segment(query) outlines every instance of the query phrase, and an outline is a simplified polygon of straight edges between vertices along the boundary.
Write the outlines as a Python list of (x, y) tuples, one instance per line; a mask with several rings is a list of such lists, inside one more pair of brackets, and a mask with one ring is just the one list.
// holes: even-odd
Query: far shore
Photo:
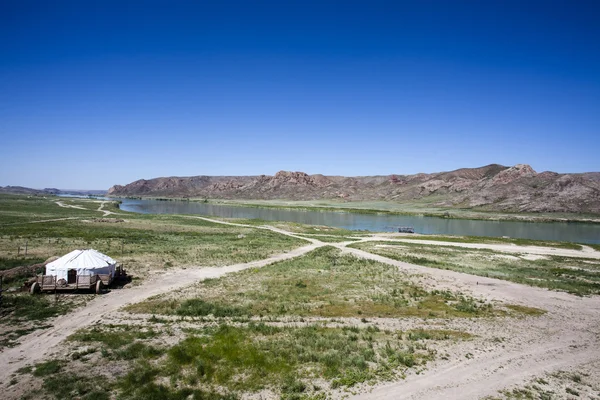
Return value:
[(189, 201), (220, 205), (262, 208), (283, 209), (305, 211), (328, 211), (364, 214), (381, 214), (435, 217), (449, 219), (483, 220), (494, 221), (542, 222), (587, 223), (596, 224), (600, 223), (600, 215), (594, 214), (562, 213), (526, 213), (479, 210), (460, 208), (447, 208), (431, 206), (415, 203), (404, 204), (384, 201), (351, 201), (345, 202), (334, 200), (316, 200), (304, 201), (282, 200), (258, 200), (250, 199), (242, 200), (220, 199), (144, 196), (114, 196), (106, 195), (116, 200), (120, 198), (166, 201)]

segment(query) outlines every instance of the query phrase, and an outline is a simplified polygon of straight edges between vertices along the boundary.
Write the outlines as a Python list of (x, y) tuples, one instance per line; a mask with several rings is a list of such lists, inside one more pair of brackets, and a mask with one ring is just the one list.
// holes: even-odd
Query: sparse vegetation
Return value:
[(318, 235), (312, 235), (310, 236), (306, 235), (302, 235), (302, 237), (316, 239), (322, 242), (329, 243), (351, 242), (359, 240), (361, 239), (358, 239), (344, 236), (340, 236)]
[[(70, 399), (93, 400), (106, 400), (110, 399), (109, 388), (104, 386), (108, 384), (106, 380), (99, 382), (97, 378), (84, 374), (70, 371), (55, 373), (44, 377), (42, 387), (45, 394), (57, 400)], [(23, 398), (36, 398), (35, 393), (30, 393)]]
[(10, 320), (3, 323), (14, 323), (20, 321), (42, 321), (58, 315), (64, 315), (73, 308), (74, 303), (63, 297), (46, 296), (42, 295), (38, 296), (32, 296), (27, 293), (21, 294), (10, 294), (4, 295), (3, 307), (12, 311)]
[(57, 360), (49, 360), (51, 361), (44, 362), (36, 365), (33, 371), (33, 375), (37, 377), (44, 377), (50, 375), (55, 374), (60, 371), (62, 367), (62, 363)]
[(585, 369), (580, 368), (573, 372), (559, 370), (534, 379), (527, 384), (522, 386), (500, 391), (500, 397), (495, 397), (492, 399), (533, 399), (546, 400), (568, 398), (570, 399), (579, 397), (588, 399), (595, 399), (600, 393), (600, 386), (584, 379), (584, 376), (590, 376), (582, 371), (584, 370), (597, 368), (598, 362), (594, 361), (591, 365), (587, 365)]
[(3, 316), (0, 320), (0, 349), (14, 346), (20, 337), (31, 333), (37, 330), (44, 329), (52, 326), (46, 322), (50, 319), (57, 316), (66, 314), (75, 308), (83, 304), (94, 295), (88, 295), (66, 296), (41, 295), (33, 296), (28, 293), (10, 293), (3, 295), (2, 310)]
[[(120, 398), (178, 398), (196, 395), (203, 399), (236, 399), (243, 393), (269, 390), (287, 399), (304, 398), (325, 398), (327, 389), (307, 383), (314, 377), (323, 377), (330, 388), (351, 387), (359, 383), (394, 379), (402, 375), (409, 369), (424, 365), (436, 356), (436, 351), (427, 347), (426, 341), (469, 339), (470, 335), (464, 332), (437, 330), (422, 330), (402, 332), (383, 331), (376, 327), (358, 328), (353, 326), (334, 328), (312, 325), (301, 327), (281, 327), (252, 322), (244, 326), (212, 325), (189, 329), (186, 337), (172, 346), (151, 345), (149, 341), (160, 343), (165, 333), (149, 329), (136, 329), (127, 325), (111, 325), (82, 330), (68, 338), (76, 344), (98, 346), (103, 357), (110, 362), (125, 361), (129, 363), (128, 373), (110, 383)], [(58, 387), (64, 383), (66, 392), (89, 398), (92, 392), (87, 378), (81, 380), (81, 384), (63, 382), (67, 374), (64, 361), (52, 360), (21, 372), (44, 378), (44, 388), (56, 398), (59, 394)], [(131, 350), (135, 349), (152, 349), (152, 354)], [(81, 358), (70, 356), (74, 361)]]
[(546, 313), (546, 311), (538, 308), (512, 304), (509, 304), (505, 307), (516, 312), (521, 315), (530, 316), (538, 316), (542, 315)]
[(600, 260), (595, 259), (573, 258), (554, 256), (542, 256), (531, 259), (485, 249), (468, 249), (455, 246), (451, 247), (409, 243), (405, 242), (377, 242), (370, 242), (351, 244), (350, 246), (397, 260), (428, 267), (453, 270), (470, 274), (506, 280), (555, 290), (559, 290), (579, 295), (600, 294)]
[(0, 257), (0, 271), (9, 269), (14, 268), (20, 266), (27, 266), (44, 262), (45, 259), (37, 257), (16, 257), (12, 258), (8, 257)]
[[(392, 266), (343, 254), (336, 248), (325, 246), (300, 257), (255, 270), (249, 270), (212, 280), (207, 280), (188, 290), (188, 292), (159, 296), (125, 308), (131, 312), (201, 317), (211, 315), (215, 317), (254, 316), (276, 316), (291, 315), (295, 316), (342, 317), (360, 316), (365, 317), (398, 317), (415, 316), (428, 318), (435, 317), (470, 317), (496, 315), (491, 304), (448, 291), (427, 291), (411, 281), (411, 277)], [(197, 298), (197, 292), (201, 292), (202, 299)]]
[(512, 244), (520, 246), (536, 246), (556, 248), (576, 250), (581, 250), (582, 246), (579, 244), (567, 242), (556, 242), (516, 238), (504, 238), (468, 236), (452, 236), (430, 235), (411, 235), (409, 239), (414, 240), (421, 240), (454, 243), (475, 243), (498, 244)]

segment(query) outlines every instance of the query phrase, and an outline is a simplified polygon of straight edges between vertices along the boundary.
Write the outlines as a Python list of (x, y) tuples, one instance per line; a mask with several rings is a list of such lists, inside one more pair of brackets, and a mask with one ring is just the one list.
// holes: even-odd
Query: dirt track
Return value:
[(104, 217), (111, 215), (118, 215), (117, 213), (107, 210), (105, 210), (103, 209), (107, 201), (102, 201), (100, 204), (98, 209), (97, 210), (97, 211), (102, 212)]
[[(215, 277), (249, 268), (258, 268), (278, 261), (297, 257), (321, 246), (332, 245), (357, 256), (379, 261), (422, 275), (422, 284), (432, 287), (445, 287), (488, 299), (541, 308), (549, 312), (544, 316), (522, 319), (501, 319), (465, 321), (485, 335), (500, 335), (506, 338), (506, 343), (473, 348), (474, 344), (468, 342), (462, 345), (465, 351), (474, 355), (471, 359), (437, 360), (419, 375), (409, 375), (406, 380), (365, 388), (368, 392), (358, 395), (356, 399), (391, 399), (478, 398), (496, 394), (499, 389), (523, 382), (535, 375), (558, 369), (570, 369), (600, 358), (600, 296), (583, 298), (495, 279), (481, 277), (445, 270), (428, 268), (393, 260), (345, 246), (349, 243), (324, 243), (311, 238), (309, 245), (263, 260), (217, 268), (194, 268), (173, 270), (150, 278), (141, 286), (115, 291), (97, 298), (72, 314), (55, 320), (53, 328), (36, 332), (22, 338), (18, 346), (4, 350), (0, 355), (0, 381), (6, 384), (10, 379), (10, 375), (19, 368), (50, 356), (59, 343), (79, 328), (100, 323), (103, 317), (127, 304), (138, 302), (151, 296), (186, 286), (198, 280)], [(294, 233), (267, 226), (259, 227), (219, 221), (201, 217), (193, 217), (212, 222), (270, 230), (297, 238)], [(537, 254), (538, 248), (518, 247), (519, 252)], [(362, 240), (380, 240), (379, 236)], [(434, 245), (444, 245), (436, 241)], [(595, 371), (596, 379), (600, 371)]]
[(600, 259), (600, 252), (588, 246), (582, 246), (582, 250), (567, 249), (537, 246), (521, 246), (513, 244), (474, 243), (447, 242), (441, 241), (429, 240), (409, 239), (402, 235), (395, 237), (390, 237), (386, 234), (384, 235), (375, 235), (365, 238), (356, 238), (362, 241), (381, 241), (416, 244), (440, 246), (469, 248), (474, 249), (487, 249), (502, 252), (520, 254), (550, 255), (566, 257), (583, 258), (589, 258)]
[[(475, 354), (474, 358), (450, 362), (436, 362), (424, 373), (409, 376), (406, 380), (381, 386), (370, 392), (356, 396), (357, 399), (447, 399), (451, 398), (472, 399), (497, 395), (498, 391), (508, 386), (523, 383), (532, 378), (556, 370), (567, 370), (600, 359), (600, 296), (583, 298), (571, 295), (494, 279), (470, 275), (452, 271), (422, 267), (393, 260), (355, 249), (339, 247), (357, 256), (395, 265), (400, 268), (425, 275), (425, 284), (456, 289), (492, 300), (502, 301), (540, 308), (549, 311), (545, 316), (509, 321), (478, 321), (473, 323), (482, 324), (484, 335), (493, 336), (497, 334), (507, 338), (505, 343), (483, 349), (468, 348), (464, 351)], [(600, 379), (600, 371), (595, 371), (594, 380)]]

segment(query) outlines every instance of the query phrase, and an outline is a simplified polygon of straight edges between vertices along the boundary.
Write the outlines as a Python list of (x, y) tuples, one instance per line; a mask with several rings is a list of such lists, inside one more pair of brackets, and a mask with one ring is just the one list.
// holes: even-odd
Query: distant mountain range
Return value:
[(63, 194), (86, 196), (90, 195), (97, 196), (101, 196), (106, 195), (107, 191), (105, 190), (77, 190), (61, 189), (51, 188), (39, 189), (35, 189), (19, 186), (6, 186), (4, 187), (0, 186), (0, 193), (22, 194), (31, 195), (65, 195)]
[(275, 176), (215, 176), (169, 177), (138, 180), (124, 186), (116, 185), (109, 189), (108, 195), (114, 196), (179, 197), (225, 199), (277, 199), (300, 200), (337, 199), (352, 201), (382, 200), (403, 203), (419, 203), (434, 207), (470, 208), (482, 210), (518, 212), (553, 212), (600, 213), (600, 172), (568, 174), (549, 172), (536, 173), (529, 165), (521, 164), (510, 167), (494, 164), (478, 168), (464, 168), (453, 171), (427, 174), (351, 177), (311, 175), (301, 172), (280, 171)]

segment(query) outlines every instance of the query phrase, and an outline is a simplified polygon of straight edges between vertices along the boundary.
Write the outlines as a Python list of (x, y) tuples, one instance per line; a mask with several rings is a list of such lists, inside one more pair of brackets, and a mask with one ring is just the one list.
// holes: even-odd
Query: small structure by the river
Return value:
[(31, 293), (35, 293), (40, 291), (73, 290), (80, 289), (95, 290), (99, 294), (103, 287), (111, 284), (116, 275), (124, 274), (121, 268), (117, 266), (117, 261), (108, 256), (93, 249), (87, 249), (85, 250), (75, 250), (46, 265), (46, 273), (42, 276), (38, 276), (37, 281), (31, 287)]

